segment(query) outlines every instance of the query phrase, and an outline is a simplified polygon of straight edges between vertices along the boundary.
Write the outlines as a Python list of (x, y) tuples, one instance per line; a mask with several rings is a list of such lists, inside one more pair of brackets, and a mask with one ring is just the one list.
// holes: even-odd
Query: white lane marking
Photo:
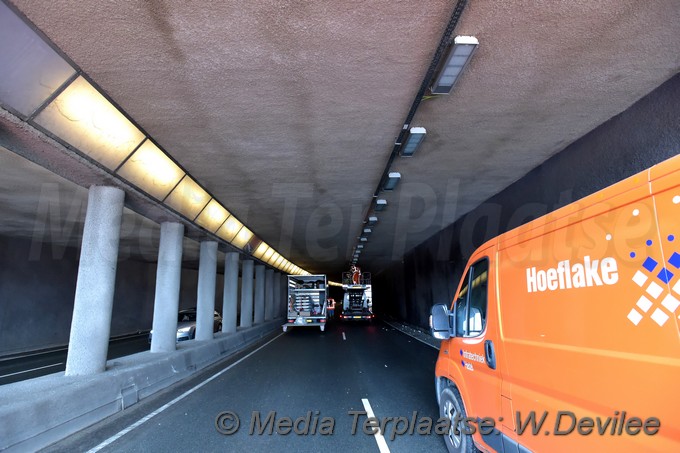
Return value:
[(345, 332), (342, 332), (343, 341), (344, 340), (346, 340), (346, 337)]
[(60, 362), (58, 363), (49, 365), (22, 371), (12, 373), (4, 375), (0, 375), (0, 378), (8, 377), (16, 375), (44, 369), (61, 365), (65, 364), (63, 363), (65, 362)]
[[(381, 453), (390, 453), (389, 448), (382, 434), (379, 429), (378, 429), (374, 435), (376, 441), (378, 445), (379, 449)], [(362, 398), (362, 402), (368, 417), (371, 418), (375, 418), (373, 411), (368, 399)]]
[(440, 347), (431, 344), (426, 342), (425, 341), (406, 332), (400, 329), (399, 326), (393, 324), (387, 321), (382, 320), (384, 322), (392, 327), (396, 330), (413, 338), (421, 342), (422, 343), (427, 345), (437, 350), (440, 350)]
[(109, 438), (87, 452), (88, 453), (95, 453), (106, 447), (131, 431), (135, 429), (150, 419), (164, 411), (173, 405), (215, 379), (268, 345), (284, 334), (282, 332), (274, 338), (214, 375), (184, 393), (153, 412), (149, 414), (123, 430)]

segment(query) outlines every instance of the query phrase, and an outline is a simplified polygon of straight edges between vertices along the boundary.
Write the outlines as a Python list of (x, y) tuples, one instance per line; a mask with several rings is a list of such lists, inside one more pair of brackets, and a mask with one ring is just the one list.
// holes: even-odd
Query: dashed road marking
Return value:
[[(390, 450), (382, 434), (379, 429), (375, 432), (374, 436), (379, 448), (381, 453), (390, 453)], [(363, 397), (362, 402), (368, 418), (375, 418), (374, 413), (368, 399), (364, 398)]]

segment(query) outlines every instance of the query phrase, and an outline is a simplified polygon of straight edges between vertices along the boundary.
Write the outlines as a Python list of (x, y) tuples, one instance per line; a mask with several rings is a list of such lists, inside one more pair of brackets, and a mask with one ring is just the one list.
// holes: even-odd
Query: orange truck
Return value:
[(430, 320), (431, 334), (442, 341), (435, 372), (436, 391), (441, 414), (449, 423), (444, 439), (449, 451), (552, 452), (628, 452), (680, 452), (680, 156), (676, 156), (603, 190), (490, 240), (475, 251), (468, 263), (452, 305), (433, 305)]

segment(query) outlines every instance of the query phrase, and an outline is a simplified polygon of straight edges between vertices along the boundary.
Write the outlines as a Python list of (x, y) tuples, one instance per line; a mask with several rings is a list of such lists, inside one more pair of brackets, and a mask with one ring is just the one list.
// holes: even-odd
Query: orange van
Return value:
[(451, 421), (445, 439), (449, 451), (550, 452), (617, 452), (640, 451), (680, 452), (680, 155), (636, 175), (491, 240), (475, 251), (468, 263), (452, 304), (432, 306), (430, 325), (433, 336), (442, 340), (435, 372), (436, 390), (441, 415)]

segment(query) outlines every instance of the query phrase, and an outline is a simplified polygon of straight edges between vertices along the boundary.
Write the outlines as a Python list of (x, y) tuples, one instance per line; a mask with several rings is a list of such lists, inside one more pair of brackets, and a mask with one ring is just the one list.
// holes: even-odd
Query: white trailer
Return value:
[(289, 327), (297, 326), (319, 327), (321, 331), (325, 330), (327, 318), (327, 283), (325, 275), (288, 275), (288, 308), (287, 321), (282, 327), (285, 333)]

